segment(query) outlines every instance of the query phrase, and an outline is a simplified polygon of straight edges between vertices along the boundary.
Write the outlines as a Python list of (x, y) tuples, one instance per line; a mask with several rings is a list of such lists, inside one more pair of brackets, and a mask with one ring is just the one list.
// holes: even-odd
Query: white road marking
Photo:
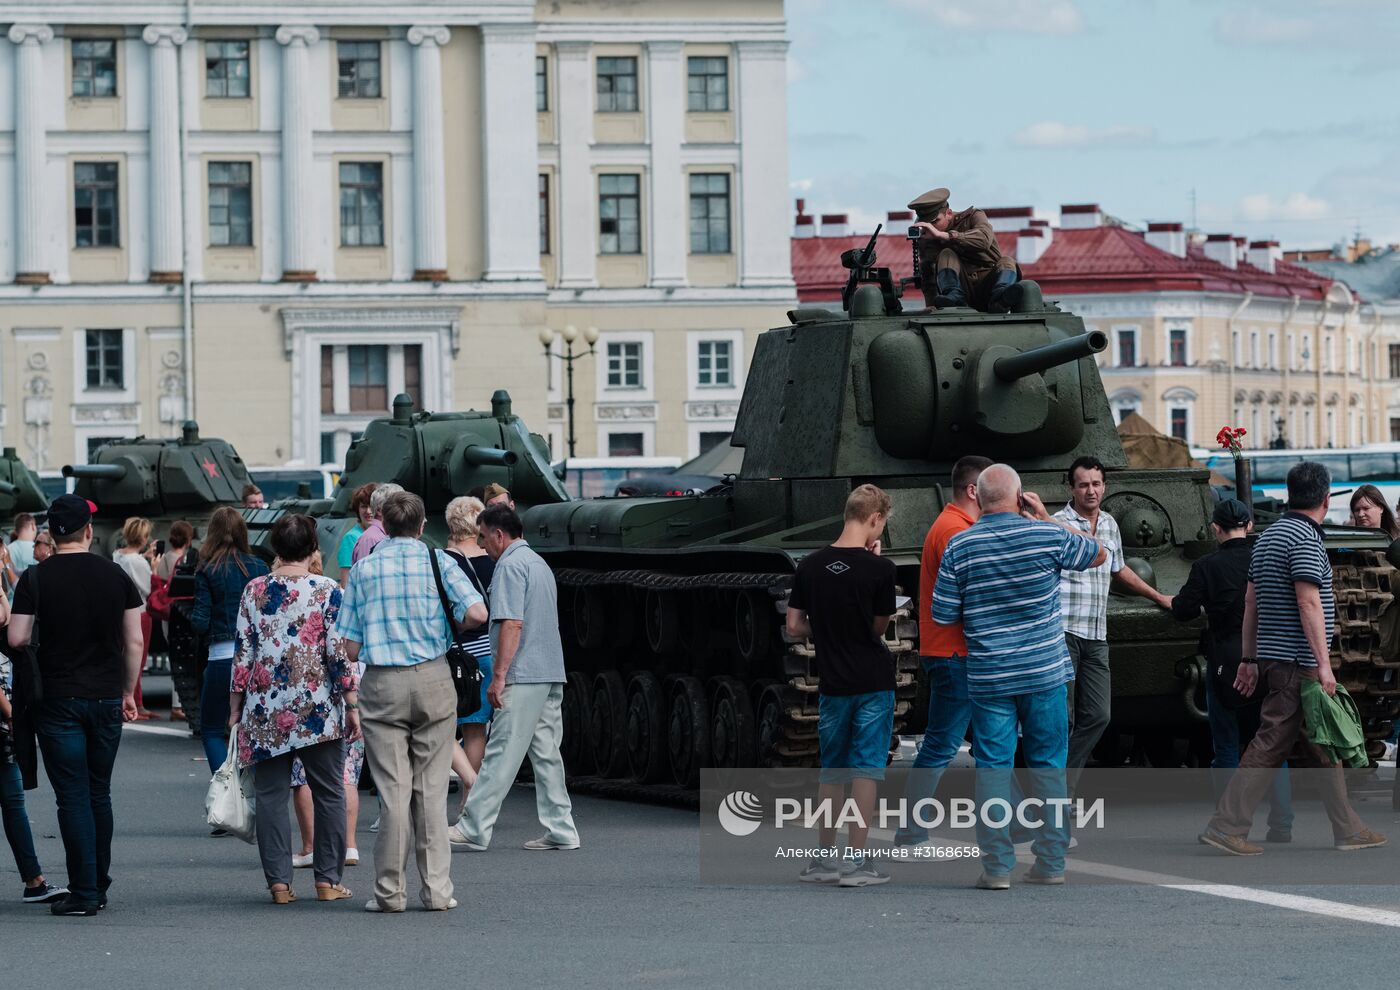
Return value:
[(179, 729), (171, 727), (134, 722), (124, 723), (124, 731), (191, 738), (187, 729)]

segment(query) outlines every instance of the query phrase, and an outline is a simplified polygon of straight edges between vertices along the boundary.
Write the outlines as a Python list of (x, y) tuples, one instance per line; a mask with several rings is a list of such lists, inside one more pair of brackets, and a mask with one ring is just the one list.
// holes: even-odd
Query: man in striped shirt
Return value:
[[(1061, 626), (1059, 583), (1062, 570), (1087, 570), (1108, 560), (1102, 543), (1052, 519), (1035, 493), (1022, 493), (1019, 475), (1008, 465), (999, 464), (987, 468), (978, 479), (977, 497), (981, 515), (976, 525), (952, 538), (942, 559), (932, 601), (933, 620), (945, 625), (961, 621), (968, 648), (967, 679), (972, 705), (973, 753), (978, 767), (977, 796), (980, 804), (992, 799), (1010, 800), (1010, 778), (1019, 730), (1036, 798), (1064, 798), (1068, 732), (1065, 688), (1073, 673)], [(1037, 862), (1023, 879), (1033, 883), (1062, 884), (1067, 834), (1066, 825), (1049, 806), (1032, 847)], [(1008, 827), (992, 828), (979, 815), (978, 838), (985, 870), (977, 885), (984, 889), (1008, 889), (1015, 855)]]
[(1337, 850), (1349, 851), (1385, 845), (1386, 837), (1366, 827), (1348, 800), (1341, 765), (1333, 763), (1305, 734), (1301, 694), (1303, 679), (1317, 680), (1328, 695), (1336, 693), (1336, 679), (1331, 668), (1330, 647), (1335, 616), (1331, 566), (1326, 553), (1321, 525), (1329, 507), (1330, 475), (1321, 463), (1302, 461), (1287, 474), (1288, 513), (1264, 530), (1251, 554), (1242, 633), (1242, 657), (1234, 687), (1246, 696), (1264, 690), (1259, 727), (1199, 841), (1233, 855), (1252, 856), (1265, 850), (1247, 840), (1256, 808), (1285, 758), (1291, 767), (1329, 768), (1331, 773), (1317, 775)]

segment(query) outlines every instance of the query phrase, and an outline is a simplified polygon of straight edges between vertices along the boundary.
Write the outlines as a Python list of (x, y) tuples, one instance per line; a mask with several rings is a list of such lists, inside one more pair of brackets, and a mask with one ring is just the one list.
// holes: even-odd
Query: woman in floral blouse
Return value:
[(335, 580), (311, 573), (318, 542), (314, 520), (290, 513), (279, 520), (270, 533), (270, 545), (281, 563), (271, 574), (253, 579), (243, 592), (236, 623), (236, 647), (230, 703), (230, 725), (237, 725), (239, 766), (254, 766), (259, 853), (274, 904), (295, 901), (288, 809), (289, 781), (294, 756), (303, 762), (314, 805), (314, 869), (318, 900), (338, 900), (352, 896), (340, 881), (346, 849), (346, 824), (342, 778), (346, 744), (361, 737), (356, 694), (358, 679), (340, 641), (329, 635), (341, 605), (341, 590)]

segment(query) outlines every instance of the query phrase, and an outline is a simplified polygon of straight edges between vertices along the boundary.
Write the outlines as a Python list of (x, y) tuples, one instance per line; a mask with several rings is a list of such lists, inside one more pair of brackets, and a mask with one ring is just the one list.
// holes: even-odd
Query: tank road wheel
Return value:
[(756, 727), (757, 764), (762, 767), (775, 767), (784, 765), (776, 747), (782, 738), (782, 726), (784, 719), (784, 686), (777, 683), (770, 683), (760, 694), (757, 707)]
[(575, 775), (587, 774), (592, 768), (593, 764), (590, 740), (591, 722), (589, 701), (591, 693), (587, 676), (579, 671), (570, 671), (567, 676), (561, 707), (563, 727), (561, 743), (561, 754), (569, 773)]
[(575, 635), (580, 647), (586, 649), (597, 649), (602, 647), (606, 641), (606, 596), (604, 590), (596, 587), (584, 586), (576, 588), (573, 599), (573, 620)]
[(627, 762), (632, 776), (642, 783), (653, 783), (664, 774), (666, 755), (666, 725), (661, 687), (658, 678), (651, 672), (641, 672), (634, 676), (629, 687), (625, 726)]
[(644, 605), (645, 628), (648, 645), (653, 653), (662, 655), (674, 652), (680, 641), (681, 612), (678, 595), (650, 588), (646, 593)]
[(624, 776), (627, 768), (627, 752), (625, 735), (627, 698), (622, 675), (613, 669), (598, 674), (593, 683), (589, 740), (597, 772), (603, 777), (616, 778)]
[(700, 768), (709, 764), (710, 720), (703, 685), (696, 677), (682, 676), (676, 678), (672, 685), (670, 701), (667, 744), (673, 778), (678, 785), (688, 788), (698, 787)]
[(712, 709), (711, 753), (713, 766), (724, 768), (735, 768), (751, 766), (754, 753), (754, 720), (752, 707), (744, 684), (735, 677), (720, 677), (715, 679), (714, 699)]
[(765, 592), (747, 588), (736, 595), (734, 624), (736, 646), (740, 656), (746, 663), (753, 664), (761, 660), (767, 652), (772, 638), (775, 613), (772, 600)]

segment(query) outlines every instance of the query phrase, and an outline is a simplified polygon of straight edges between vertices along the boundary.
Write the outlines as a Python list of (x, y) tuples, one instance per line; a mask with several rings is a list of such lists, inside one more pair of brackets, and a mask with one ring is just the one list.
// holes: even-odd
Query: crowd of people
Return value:
[[(927, 726), (906, 785), (906, 806), (933, 795), (942, 774), (970, 732), (979, 803), (1013, 800), (1018, 785), (1011, 772), (1019, 749), (1035, 798), (1046, 801), (1068, 797), (1111, 719), (1107, 618), (1109, 590), (1143, 597), (1186, 622), (1206, 612), (1207, 695), (1217, 770), (1242, 769), (1219, 777), (1217, 809), (1198, 841), (1237, 856), (1264, 852), (1247, 840), (1256, 807), (1270, 794), (1268, 842), (1289, 843), (1294, 820), (1285, 767), (1327, 768), (1324, 798), (1337, 850), (1356, 850), (1385, 845), (1386, 838), (1363, 824), (1347, 800), (1341, 765), (1310, 740), (1303, 723), (1303, 682), (1315, 680), (1330, 698), (1337, 690), (1329, 649), (1335, 621), (1331, 569), (1320, 528), (1329, 508), (1330, 480), (1323, 465), (1302, 461), (1288, 473), (1288, 511), (1251, 546), (1252, 509), (1236, 499), (1223, 499), (1214, 509), (1212, 528), (1220, 548), (1194, 563), (1187, 582), (1174, 596), (1157, 589), (1129, 567), (1116, 521), (1101, 509), (1108, 479), (1102, 462), (1086, 455), (1069, 466), (1067, 504), (1053, 516), (1010, 466), (969, 455), (953, 465), (950, 497), (928, 532), (920, 564), (920, 649), (930, 688)], [(886, 493), (869, 484), (854, 489), (845, 506), (845, 527), (837, 542), (804, 558), (797, 569), (786, 618), (789, 635), (813, 639), (819, 673), (820, 798), (840, 797), (848, 783), (863, 822), (869, 822), (878, 780), (884, 779), (894, 704), (894, 665), (881, 637), (896, 607), (894, 566), (879, 556), (892, 502)], [(978, 815), (977, 837), (983, 868), (978, 888), (1008, 890), (1019, 846), (1034, 857), (1021, 882), (1062, 885), (1066, 853), (1076, 841), (1054, 817), (1018, 836)], [(851, 827), (843, 855), (814, 857), (798, 876), (802, 881), (864, 887), (890, 880), (865, 854), (866, 828)], [(1394, 518), (1378, 492), (1362, 488), (1351, 499), (1357, 525), (1394, 529)], [(896, 844), (922, 843), (928, 831), (908, 822), (894, 835)], [(835, 831), (828, 827), (818, 836), (821, 850), (834, 852)]]
[[(426, 910), (456, 908), (448, 866), (454, 843), (483, 852), (511, 784), (528, 752), (535, 771), (544, 836), (524, 844), (531, 850), (579, 849), (559, 748), (564, 673), (553, 575), (528, 545), (508, 490), (494, 484), (446, 506), (447, 549), (431, 550), (421, 539), (428, 519), (421, 498), (389, 483), (363, 485), (351, 495), (358, 522), (335, 549), (341, 579), (324, 576), (316, 521), (294, 512), (278, 516), (267, 534), (272, 566), (252, 551), (243, 513), (230, 506), (214, 510), (198, 540), (192, 524), (177, 520), (163, 541), (154, 541), (149, 519), (127, 519), (110, 560), (94, 552), (93, 505), (74, 494), (54, 499), (43, 531), (29, 515), (17, 517), (15, 537), (0, 552), (8, 596), (0, 596), (14, 676), (0, 681), (0, 770), (0, 809), (29, 902), (49, 904), (54, 915), (94, 916), (108, 905), (113, 827), (111, 780), (124, 722), (153, 717), (142, 704), (140, 679), (155, 635), (169, 655), (175, 707), (199, 735), (211, 773), (228, 763), (251, 772), (256, 799), (256, 841), (268, 892), (276, 905), (295, 902), (294, 870), (310, 868), (318, 901), (351, 899), (343, 872), (360, 861), (356, 843), (361, 775), (367, 768), (380, 801), (374, 852), (375, 883), (365, 909), (382, 914), (406, 909), (408, 859), (415, 855)], [(55, 795), (69, 874), (66, 888), (50, 884), (37, 860), (23, 792), (37, 785), (37, 759), (23, 744), (34, 736)], [(453, 643), (462, 643), (481, 671), (478, 710), (457, 718), (457, 689), (444, 659)], [(448, 784), (454, 772), (463, 793), (454, 815), (447, 814)], [(263, 494), (250, 484), (239, 508), (264, 508)], [(294, 842), (288, 803), (294, 807), (299, 842)]]

